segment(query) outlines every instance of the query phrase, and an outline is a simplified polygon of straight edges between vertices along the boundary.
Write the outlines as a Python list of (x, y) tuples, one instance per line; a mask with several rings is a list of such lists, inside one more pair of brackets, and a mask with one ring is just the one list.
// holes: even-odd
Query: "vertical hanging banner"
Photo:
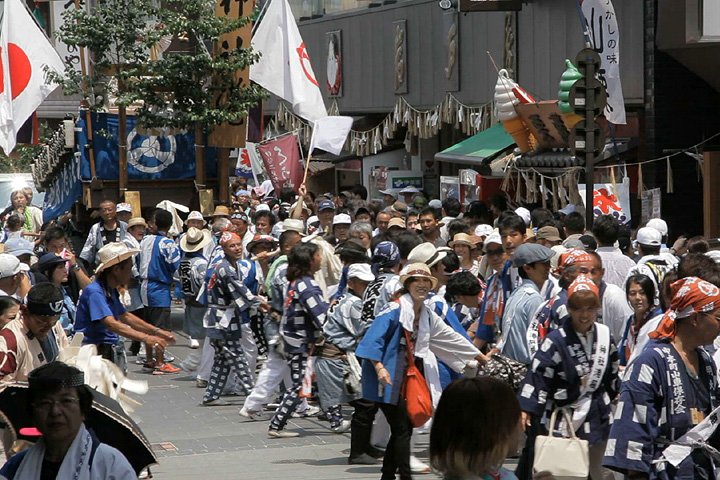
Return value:
[(304, 171), (300, 161), (301, 156), (295, 135), (291, 134), (272, 140), (266, 142), (257, 146), (257, 148), (263, 161), (266, 171), (269, 176), (276, 191), (280, 190), (284, 187), (298, 188), (302, 183)]
[(597, 51), (601, 58), (601, 68), (598, 73), (598, 80), (605, 86), (607, 94), (607, 103), (604, 113), (608, 121), (615, 124), (626, 124), (626, 115), (619, 68), (620, 63), (619, 28), (612, 0), (582, 0), (582, 11), (588, 31), (592, 48)]
[[(216, 127), (209, 136), (209, 145), (225, 148), (236, 148), (245, 146), (246, 134), (246, 119), (243, 118), (236, 122), (223, 124)], [(240, 29), (221, 35), (220, 41), (215, 43), (213, 53), (215, 57), (226, 55), (233, 50), (250, 46), (252, 25), (249, 21), (245, 26)], [(231, 19), (236, 19), (248, 16), (252, 13), (253, 3), (248, 0), (216, 0), (216, 16)], [(229, 96), (234, 95), (235, 91), (249, 84), (249, 69), (237, 70), (231, 78), (214, 79), (218, 82), (230, 83), (229, 88), (222, 95), (217, 95), (214, 101), (216, 105), (220, 105), (226, 101)]]
[(82, 195), (83, 188), (80, 176), (80, 154), (76, 153), (72, 158), (53, 179), (51, 184), (47, 189), (43, 201), (43, 221), (47, 222), (58, 217), (72, 208), (75, 203)]
[[(630, 224), (631, 220), (630, 201), (630, 180), (626, 176), (621, 183), (611, 183), (595, 184), (593, 195), (593, 209), (595, 217), (603, 215), (612, 215), (622, 224)], [(580, 197), (584, 203), (586, 186), (585, 184), (578, 184), (578, 190)]]

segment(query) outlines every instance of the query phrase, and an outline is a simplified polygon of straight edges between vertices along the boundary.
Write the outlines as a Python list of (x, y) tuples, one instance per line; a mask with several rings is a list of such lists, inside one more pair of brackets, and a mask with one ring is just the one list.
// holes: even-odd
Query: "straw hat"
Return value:
[(129, 220), (127, 226), (128, 231), (131, 227), (139, 226), (143, 226), (144, 228), (148, 228), (148, 226), (144, 219), (141, 217), (134, 217)]
[(431, 275), (429, 268), (426, 264), (422, 263), (413, 263), (406, 266), (400, 273), (400, 282), (404, 287), (408, 279), (415, 278), (422, 278), (430, 280), (432, 285), (430, 289), (434, 289), (437, 283), (437, 279)]
[(196, 252), (202, 249), (211, 242), (212, 238), (210, 231), (206, 229), (199, 229), (192, 226), (182, 238), (181, 238), (179, 243), (182, 250), (189, 253)]
[(426, 242), (414, 247), (408, 256), (408, 262), (413, 263), (423, 263), (431, 267), (441, 261), (447, 254), (445, 251), (439, 251), (432, 243)]
[(294, 231), (301, 235), (301, 236), (305, 236), (305, 226), (303, 221), (299, 219), (291, 219), (289, 218), (283, 221), (283, 227), (282, 231)]
[(456, 245), (465, 245), (471, 248), (474, 248), (475, 244), (473, 240), (472, 236), (465, 233), (457, 233), (453, 238), (453, 240), (448, 243), (448, 246), (452, 248)]
[(217, 216), (226, 217), (230, 217), (230, 211), (228, 207), (220, 205), (215, 207), (215, 211), (213, 212), (211, 216), (213, 217)]
[(131, 249), (123, 243), (119, 242), (112, 242), (101, 248), (98, 252), (100, 262), (95, 271), (96, 276), (105, 269), (120, 263), (140, 252), (140, 249)]

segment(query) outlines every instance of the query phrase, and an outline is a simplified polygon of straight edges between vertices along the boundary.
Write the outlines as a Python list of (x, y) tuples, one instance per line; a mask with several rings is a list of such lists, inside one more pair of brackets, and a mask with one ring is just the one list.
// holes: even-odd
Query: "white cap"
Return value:
[(27, 271), (30, 269), (27, 265), (20, 263), (19, 259), (13, 255), (9, 254), (0, 254), (0, 278), (7, 278), (17, 274), (21, 271)]
[(357, 263), (349, 266), (348, 271), (348, 279), (356, 278), (362, 281), (370, 282), (376, 279), (372, 272), (370, 266), (366, 263)]
[(261, 203), (255, 206), (255, 212), (266, 211), (270, 211), (270, 206), (264, 203)]
[(442, 208), (442, 202), (438, 199), (434, 199), (429, 201), (428, 206), (438, 209), (438, 208)]
[(307, 224), (310, 225), (314, 223), (319, 223), (319, 219), (318, 216), (312, 216), (307, 219)]
[(567, 206), (559, 210), (559, 213), (561, 213), (565, 215), (569, 215), (571, 213), (575, 212), (575, 205), (573, 204), (568, 204)]
[(498, 231), (494, 231), (485, 239), (484, 244), (484, 251), (487, 252), (488, 246), (489, 244), (494, 243), (500, 245), (502, 245), (502, 241), (500, 233)]
[(653, 228), (660, 232), (662, 236), (666, 236), (668, 233), (668, 228), (667, 223), (663, 220), (659, 218), (653, 218), (648, 221), (646, 227)]
[(384, 190), (379, 190), (379, 193), (383, 195), (388, 195), (392, 196), (397, 199), (398, 195), (397, 192), (392, 189), (388, 189)]
[(185, 222), (186, 226), (189, 220), (201, 220), (205, 226), (206, 222), (203, 217), (202, 213), (198, 211), (191, 211), (188, 215), (188, 216)]
[(531, 222), (531, 216), (530, 212), (527, 208), (523, 207), (520, 207), (515, 210), (516, 214), (522, 218), (526, 225), (527, 226), (529, 226)]
[(638, 230), (636, 237), (637, 243), (642, 245), (653, 246), (660, 246), (662, 239), (662, 235), (659, 231), (654, 228), (650, 227), (643, 227)]
[(118, 203), (116, 207), (116, 213), (118, 213), (125, 212), (132, 213), (132, 206), (128, 203)]
[(421, 192), (420, 191), (420, 190), (413, 186), (408, 186), (404, 188), (398, 193), (404, 194), (407, 193), (412, 194)]
[(486, 224), (477, 225), (474, 232), (475, 236), (486, 237), (492, 234), (494, 229), (491, 225)]
[(298, 233), (302, 236), (305, 236), (305, 226), (302, 220), (298, 219), (294, 219), (288, 218), (282, 222), (283, 227), (282, 230), (283, 232), (288, 231), (294, 231)]
[(351, 217), (347, 214), (338, 214), (334, 216), (333, 221), (333, 225), (344, 224), (349, 224), (353, 223)]

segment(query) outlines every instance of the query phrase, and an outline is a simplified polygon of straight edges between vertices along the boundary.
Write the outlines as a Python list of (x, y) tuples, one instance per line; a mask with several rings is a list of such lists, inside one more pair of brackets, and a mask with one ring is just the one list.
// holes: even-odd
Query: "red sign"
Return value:
[(261, 156), (267, 173), (276, 191), (284, 187), (298, 188), (302, 182), (303, 176), (303, 168), (300, 162), (300, 153), (295, 135), (291, 134), (283, 137), (260, 144), (257, 148)]

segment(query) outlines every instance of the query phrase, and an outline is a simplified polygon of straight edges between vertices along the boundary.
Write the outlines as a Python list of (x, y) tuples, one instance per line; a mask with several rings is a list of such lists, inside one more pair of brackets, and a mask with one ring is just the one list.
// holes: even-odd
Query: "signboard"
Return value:
[(391, 188), (396, 189), (400, 189), (411, 186), (419, 189), (423, 189), (423, 176), (393, 176), (392, 179)]
[(656, 218), (661, 218), (661, 188), (655, 188), (644, 191), (641, 200), (641, 223), (644, 224), (651, 219)]
[(459, 7), (459, 12), (473, 12), (496, 11), (520, 11), (522, 7), (522, 3), (521, 0), (460, 0)]
[[(208, 144), (216, 147), (231, 148), (241, 147), (245, 145), (247, 126), (244, 118), (234, 123), (226, 123), (216, 127), (209, 136)], [(248, 22), (243, 28), (221, 35), (220, 40), (214, 47), (213, 55), (222, 56), (235, 49), (250, 46), (252, 22)], [(236, 19), (251, 15), (253, 8), (253, 3), (248, 0), (217, 0), (215, 12), (216, 16)], [(238, 70), (232, 77), (215, 79), (224, 83), (229, 83), (229, 89), (215, 98), (215, 104), (220, 105), (225, 102), (227, 97), (233, 95), (235, 90), (249, 85), (249, 69)]]
[(569, 134), (558, 105), (558, 100), (533, 103), (519, 104), (515, 106), (516, 111), (524, 123), (535, 138), (539, 146), (545, 148), (567, 148), (569, 144)]

